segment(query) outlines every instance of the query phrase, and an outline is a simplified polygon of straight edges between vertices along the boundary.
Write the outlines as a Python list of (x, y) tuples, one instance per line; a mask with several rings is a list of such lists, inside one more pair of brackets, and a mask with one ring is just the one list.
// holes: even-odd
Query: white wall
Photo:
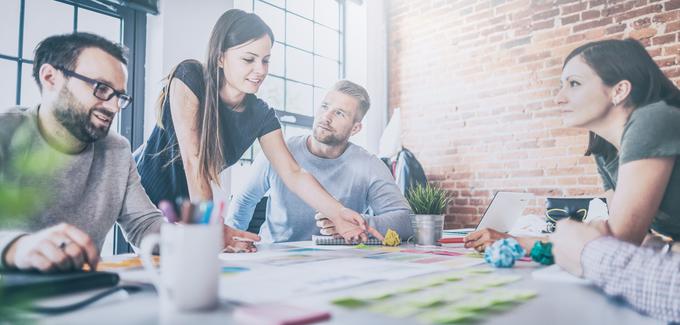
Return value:
[(371, 99), (371, 107), (363, 122), (364, 126), (361, 132), (354, 136), (351, 141), (362, 146), (371, 152), (377, 154), (379, 140), (387, 121), (387, 44), (386, 13), (384, 0), (372, 0), (368, 1), (346, 1), (346, 44), (345, 53), (346, 57), (345, 70), (347, 79), (365, 86)]

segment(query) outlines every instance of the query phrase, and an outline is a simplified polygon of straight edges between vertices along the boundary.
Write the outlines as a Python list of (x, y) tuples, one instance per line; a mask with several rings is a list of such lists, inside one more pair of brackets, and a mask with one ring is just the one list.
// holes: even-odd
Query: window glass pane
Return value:
[(311, 86), (305, 85), (291, 81), (288, 81), (286, 85), (286, 111), (310, 116), (313, 115), (313, 90)]
[(339, 76), (339, 65), (337, 61), (331, 60), (318, 56), (314, 56), (314, 66), (315, 84), (326, 88), (330, 87), (338, 80)]
[(248, 12), (252, 12), (253, 6), (253, 0), (234, 0), (234, 8), (236, 9), (240, 9)]
[(309, 65), (313, 61), (312, 54), (301, 51), (290, 47), (286, 47), (286, 64), (287, 70), (286, 72), (287, 76), (286, 77), (294, 80), (311, 84), (313, 80), (313, 72)]
[(311, 134), (311, 130), (307, 128), (293, 125), (286, 125), (285, 127), (285, 131), (284, 135), (285, 139), (288, 139), (295, 136), (304, 135), (309, 135)]
[(315, 0), (315, 15), (314, 20), (322, 24), (337, 30), (339, 30), (339, 8), (337, 0)]
[(38, 104), (40, 101), (40, 93), (37, 85), (32, 76), (32, 71), (33, 65), (24, 63), (22, 66), (21, 88), (21, 92), (20, 105), (25, 106), (32, 106)]
[(3, 110), (11, 106), (15, 106), (16, 95), (17, 73), (16, 71), (17, 67), (17, 63), (13, 61), (0, 59), (0, 110)]
[(285, 41), (285, 12), (282, 10), (265, 3), (256, 0), (255, 5), (255, 13), (263, 19), (272, 30), (274, 34), (276, 40), (283, 42)]
[(121, 28), (121, 20), (122, 19), (94, 12), (86, 9), (78, 8), (78, 15), (77, 30), (80, 31), (93, 33), (106, 38), (116, 43), (120, 43), (122, 42), (120, 34)]
[(315, 87), (314, 90), (314, 114), (315, 116), (317, 110), (321, 105), (322, 100), (324, 99), (326, 94), (328, 90), (326, 89)]
[(287, 3), (287, 10), (293, 12), (309, 19), (313, 19), (314, 9), (314, 0), (289, 0)]
[(38, 43), (47, 37), (53, 35), (73, 32), (73, 6), (51, 0), (30, 0), (25, 2), (24, 38), (23, 45), (23, 57), (29, 59), (33, 59), (33, 52)]
[(313, 23), (310, 21), (291, 14), (287, 14), (287, 44), (295, 46), (311, 52), (313, 49)]
[(281, 43), (275, 42), (272, 48), (269, 64), (269, 73), (282, 77), (284, 76), (284, 64), (285, 60), (284, 53), (284, 47)]
[(319, 54), (323, 56), (337, 60), (339, 57), (339, 40), (340, 40), (338, 32), (322, 26), (315, 23), (315, 53)]
[(266, 102), (269, 106), (280, 110), (284, 110), (284, 79), (272, 76), (268, 76), (264, 81), (260, 87), (257, 93), (257, 97), (261, 99)]
[(2, 10), (0, 10), (0, 34), (0, 53), (12, 56), (16, 56), (18, 51), (18, 45), (19, 23), (20, 12), (19, 8), (20, 0), (3, 0), (2, 6)]
[[(265, 0), (265, 2), (267, 2), (273, 5), (277, 6), (281, 8), (285, 8), (285, 0)], [(291, 0), (294, 1), (296, 0)]]

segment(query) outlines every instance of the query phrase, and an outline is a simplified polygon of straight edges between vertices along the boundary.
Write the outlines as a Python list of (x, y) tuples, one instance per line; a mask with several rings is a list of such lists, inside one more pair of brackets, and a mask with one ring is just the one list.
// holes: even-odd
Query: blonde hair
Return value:
[(361, 121), (361, 120), (366, 114), (370, 107), (370, 98), (365, 88), (355, 83), (348, 80), (340, 80), (334, 84), (331, 90), (340, 92), (356, 99), (359, 103), (359, 113), (358, 117), (355, 122)]

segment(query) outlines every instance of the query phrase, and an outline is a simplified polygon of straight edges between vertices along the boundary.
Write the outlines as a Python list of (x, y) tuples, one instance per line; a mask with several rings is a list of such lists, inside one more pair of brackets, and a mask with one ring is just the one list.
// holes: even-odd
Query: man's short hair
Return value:
[(89, 33), (79, 32), (52, 36), (47, 38), (40, 42), (36, 48), (34, 53), (33, 76), (41, 92), (42, 86), (39, 77), (40, 67), (46, 63), (56, 67), (62, 67), (74, 71), (77, 60), (83, 49), (88, 48), (98, 48), (106, 52), (123, 63), (127, 65), (126, 50), (122, 45), (114, 43), (100, 36)]
[(356, 99), (359, 103), (359, 113), (360, 113), (357, 117), (355, 122), (361, 121), (367, 112), (370, 107), (370, 98), (365, 88), (353, 82), (346, 80), (340, 80), (333, 86), (332, 90), (337, 91), (352, 97)]

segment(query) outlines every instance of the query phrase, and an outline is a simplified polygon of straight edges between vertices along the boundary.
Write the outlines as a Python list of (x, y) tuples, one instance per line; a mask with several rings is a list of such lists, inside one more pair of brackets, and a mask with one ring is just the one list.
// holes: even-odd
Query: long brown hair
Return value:
[[(219, 173), (226, 167), (223, 152), (223, 144), (226, 139), (222, 138), (219, 106), (220, 100), (219, 93), (220, 89), (226, 82), (223, 71), (219, 66), (219, 59), (228, 49), (268, 35), (273, 45), (274, 36), (270, 27), (257, 15), (237, 9), (232, 9), (225, 12), (218, 20), (212, 30), (209, 41), (204, 69), (205, 93), (202, 101), (203, 109), (198, 109), (195, 126), (199, 133), (199, 146), (198, 150), (199, 168), (198, 172), (201, 178), (220, 184)], [(170, 82), (176, 70), (176, 66), (166, 79), (166, 85), (157, 102), (159, 109), (158, 120), (161, 127), (163, 105), (167, 97)]]

